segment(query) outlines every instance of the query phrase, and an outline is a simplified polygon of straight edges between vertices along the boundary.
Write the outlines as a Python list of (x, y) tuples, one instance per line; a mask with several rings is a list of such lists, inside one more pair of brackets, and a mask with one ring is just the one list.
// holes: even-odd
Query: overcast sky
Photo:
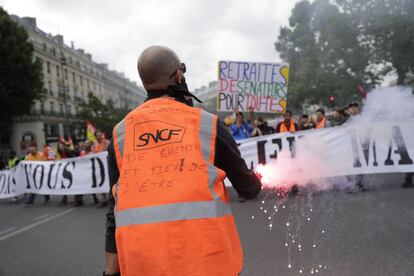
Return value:
[(26, 16), (36, 17), (38, 25), (45, 32), (64, 35), (65, 43), (69, 45), (74, 40), (76, 48), (83, 48), (92, 55), (95, 61), (109, 64), (110, 68), (123, 72), (131, 79), (141, 84), (136, 69), (136, 60), (142, 50), (151, 45), (162, 45), (172, 48), (187, 66), (187, 81), (191, 90), (217, 79), (217, 61), (222, 60), (278, 62), (280, 60), (274, 48), (274, 44), (281, 26), (287, 25), (291, 10), (298, 0), (203, 0), (126, 0), (110, 1), (88, 0), (69, 1), (65, 0), (0, 0), (0, 5), (10, 13), (21, 17)]

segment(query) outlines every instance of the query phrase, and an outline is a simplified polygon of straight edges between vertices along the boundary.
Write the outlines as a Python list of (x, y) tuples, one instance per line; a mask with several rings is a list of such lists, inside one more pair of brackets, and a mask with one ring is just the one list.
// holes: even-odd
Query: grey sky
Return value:
[(11, 14), (36, 17), (38, 25), (42, 30), (54, 34), (60, 33), (64, 36), (66, 45), (74, 40), (76, 48), (83, 48), (92, 55), (95, 61), (109, 63), (110, 68), (125, 72), (130, 79), (141, 83), (136, 70), (136, 60), (142, 50), (151, 45), (162, 45), (172, 48), (187, 65), (187, 81), (191, 90), (217, 79), (217, 61), (223, 60), (258, 61), (275, 62), (280, 61), (273, 44), (277, 37), (280, 27), (287, 24), (291, 9), (298, 0), (213, 0), (209, 1), (193, 0), (154, 0), (150, 1), (136, 0), (103, 1), (95, 0), (68, 1), (64, 0), (0, 0), (0, 5)]

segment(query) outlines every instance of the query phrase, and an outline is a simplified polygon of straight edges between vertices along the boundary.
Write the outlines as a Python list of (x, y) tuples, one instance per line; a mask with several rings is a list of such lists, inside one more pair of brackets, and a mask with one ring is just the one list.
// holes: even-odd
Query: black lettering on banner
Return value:
[(267, 142), (267, 140), (263, 140), (261, 141), (257, 141), (258, 160), (258, 163), (263, 165), (266, 164), (266, 160), (265, 145)]
[(58, 179), (61, 169), (61, 168), (63, 164), (64, 163), (59, 163), (58, 166), (56, 173), (55, 178), (53, 189), (55, 189), (55, 188), (58, 183)]
[(387, 159), (385, 160), (384, 164), (388, 166), (393, 165), (394, 165), (394, 161), (391, 158), (392, 151), (393, 145), (393, 139), (397, 149), (393, 152), (396, 154), (400, 155), (400, 159), (398, 162), (399, 165), (406, 165), (413, 164), (413, 160), (410, 157), (408, 153), (407, 149), (401, 130), (399, 126), (394, 126), (392, 129), (392, 137), (390, 141)]
[[(34, 186), (37, 190), (40, 190), (42, 188), (44, 176), (44, 166), (42, 165), (36, 165), (33, 171), (33, 175), (32, 175)], [(38, 170), (40, 167), (39, 175), (40, 173), (40, 179), (36, 177), (38, 176)]]
[[(378, 166), (376, 148), (375, 140), (372, 137), (372, 129), (366, 129), (360, 143), (362, 148), (362, 152), (364, 157), (366, 166), (370, 166), (370, 152), (371, 146), (372, 144), (373, 161), (372, 165), (374, 166)], [(361, 160), (360, 162), (359, 155), (358, 139), (354, 130), (351, 130), (350, 133), (351, 143), (354, 156), (354, 160), (353, 167), (356, 168), (362, 167)]]
[(30, 181), (31, 179), (30, 175), (31, 175), (32, 168), (32, 164), (25, 164), (23, 165), (24, 167), (25, 176), (26, 180), (26, 185), (27, 183), (26, 189), (31, 189)]
[[(153, 148), (163, 146), (168, 144), (181, 142), (184, 136), (185, 132), (185, 128), (183, 127), (159, 121), (150, 121), (142, 123), (136, 124), (134, 127), (134, 150), (144, 150)], [(141, 131), (152, 129), (152, 131), (143, 132)]]
[(47, 181), (47, 186), (49, 189), (53, 189), (55, 188), (54, 187), (56, 186), (56, 182), (55, 185), (53, 187), (53, 188), (52, 188), (51, 183), (51, 178), (53, 170), (55, 166), (56, 165), (52, 163), (49, 168), (48, 176)]
[[(277, 144), (279, 148), (279, 153), (282, 149), (282, 142), (281, 138), (274, 138), (276, 139), (272, 139), (272, 144)], [(270, 155), (270, 158), (275, 159), (277, 159), (278, 154), (278, 150), (276, 149), (273, 154)]]
[[(105, 170), (104, 165), (101, 159), (99, 158), (94, 157), (90, 159), (92, 163), (92, 188), (95, 188), (100, 187), (104, 184), (105, 180)], [(96, 172), (97, 172), (96, 165), (97, 164), (99, 168), (98, 169), (100, 173), (100, 182), (98, 185), (97, 181), (97, 177)]]
[(291, 157), (294, 158), (296, 154), (295, 141), (295, 137), (293, 136), (289, 136), (291, 137), (286, 137), (287, 140), (289, 144), (289, 149), (291, 153)]
[[(68, 170), (69, 165), (72, 165), (73, 169), (75, 169), (75, 162), (68, 162), (63, 168), (62, 177), (65, 179), (61, 181), (61, 188), (64, 189), (70, 189), (73, 183), (73, 177), (72, 172)], [(69, 183), (69, 185), (67, 186), (64, 185), (64, 180), (67, 180)]]
[(7, 194), (6, 189), (7, 181), (8, 183), (6, 175), (0, 171), (0, 194), (3, 194), (1, 193)]

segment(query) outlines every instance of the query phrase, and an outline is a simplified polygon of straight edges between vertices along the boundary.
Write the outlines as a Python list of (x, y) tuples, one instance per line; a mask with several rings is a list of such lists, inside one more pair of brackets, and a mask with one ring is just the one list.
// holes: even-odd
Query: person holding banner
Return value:
[[(97, 130), (95, 134), (96, 140), (93, 144), (92, 147), (92, 152), (97, 153), (102, 152), (107, 150), (108, 146), (108, 141), (105, 139), (104, 138), (103, 132), (101, 130)], [(98, 208), (103, 208), (108, 206), (108, 202), (106, 193), (101, 194), (101, 196), (102, 200), (98, 206)]]
[(43, 154), (46, 160), (51, 161), (55, 160), (56, 158), (56, 154), (55, 150), (51, 147), (50, 148), (49, 144), (45, 144), (43, 150)]
[(316, 125), (316, 129), (325, 128), (327, 127), (327, 121), (325, 115), (325, 111), (321, 108), (316, 111), (316, 120), (317, 118)]
[[(37, 148), (32, 146), (28, 148), (28, 153), (26, 157), (25, 158), (26, 161), (45, 161), (46, 159), (41, 151), (37, 151)], [(31, 192), (28, 196), (28, 198), (25, 204), (25, 206), (32, 206), (36, 195), (32, 193)], [(50, 196), (48, 195), (44, 195), (44, 202), (47, 203), (49, 202), (50, 198)]]
[(296, 132), (299, 128), (297, 123), (293, 119), (291, 111), (287, 110), (286, 111), (283, 116), (283, 118), (284, 118), (282, 122), (279, 122), (276, 128), (276, 133), (292, 132)]
[(113, 138), (108, 149), (108, 165), (113, 194), (109, 198), (109, 209), (107, 215), (106, 256), (106, 265), (104, 275), (121, 275), (125, 276), (144, 275), (197, 275), (201, 276), (220, 275), (238, 276), (242, 269), (242, 249), (232, 213), (229, 204), (229, 197), (223, 181), (227, 175), (237, 192), (247, 199), (256, 197), (261, 189), (260, 181), (254, 172), (248, 169), (233, 138), (216, 116), (193, 106), (192, 99), (199, 100), (188, 91), (184, 75), (186, 68), (173, 51), (165, 47), (153, 46), (144, 50), (138, 61), (138, 72), (148, 95), (145, 102), (127, 115), (114, 129)]

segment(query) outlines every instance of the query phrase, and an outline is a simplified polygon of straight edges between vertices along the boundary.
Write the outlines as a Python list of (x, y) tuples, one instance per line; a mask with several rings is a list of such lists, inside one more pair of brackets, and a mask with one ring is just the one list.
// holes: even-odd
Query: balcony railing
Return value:
[(59, 117), (63, 117), (76, 118), (76, 115), (71, 113), (67, 114), (67, 117), (66, 114), (63, 112), (49, 111), (43, 110), (32, 110), (29, 115), (32, 116), (42, 116)]

